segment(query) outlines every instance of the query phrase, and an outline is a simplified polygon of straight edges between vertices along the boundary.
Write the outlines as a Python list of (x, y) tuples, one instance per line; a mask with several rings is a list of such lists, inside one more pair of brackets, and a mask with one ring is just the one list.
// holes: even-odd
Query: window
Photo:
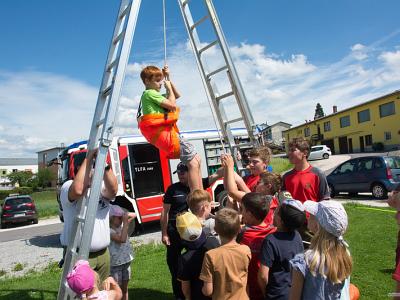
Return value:
[(308, 127), (304, 129), (304, 136), (306, 137), (310, 136), (310, 128)]
[(6, 175), (7, 173), (7, 171), (6, 170), (2, 170), (2, 175)]
[(393, 101), (388, 103), (380, 105), (379, 107), (380, 117), (382, 118), (391, 115), (395, 114), (395, 105)]
[(384, 137), (385, 141), (391, 140), (391, 132), (384, 132)]
[(343, 164), (337, 169), (335, 170), (335, 174), (343, 174), (352, 173), (354, 170), (355, 165), (356, 161), (351, 161)]
[(323, 149), (322, 145), (321, 147), (311, 147), (310, 151), (313, 152), (324, 150)]
[(358, 123), (362, 123), (365, 122), (370, 121), (370, 111), (371, 110), (368, 109), (358, 112)]
[(365, 138), (365, 145), (367, 146), (371, 146), (373, 142), (372, 141), (372, 135), (366, 135)]
[(18, 169), (12, 169), (13, 174), (14, 173), (18, 172)]
[(341, 117), (340, 120), (340, 126), (341, 128), (350, 126), (350, 116), (343, 116), (345, 117)]
[(331, 131), (331, 125), (330, 121), (326, 121), (328, 122), (324, 122), (324, 131), (326, 132)]
[(366, 158), (364, 159), (360, 159), (358, 163), (358, 171), (369, 171), (373, 169), (373, 161), (375, 160)]

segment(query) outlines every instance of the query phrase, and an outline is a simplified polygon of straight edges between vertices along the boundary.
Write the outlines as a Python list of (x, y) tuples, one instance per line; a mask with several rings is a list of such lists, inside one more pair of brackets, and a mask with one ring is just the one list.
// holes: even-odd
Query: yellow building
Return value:
[(391, 150), (400, 149), (400, 90), (363, 103), (337, 112), (335, 108), (333, 113), (324, 117), (303, 124), (284, 131), (286, 142), (298, 137), (303, 137), (309, 140), (312, 145), (323, 144), (331, 148), (332, 152), (337, 154), (372, 151), (383, 145), (384, 150)]

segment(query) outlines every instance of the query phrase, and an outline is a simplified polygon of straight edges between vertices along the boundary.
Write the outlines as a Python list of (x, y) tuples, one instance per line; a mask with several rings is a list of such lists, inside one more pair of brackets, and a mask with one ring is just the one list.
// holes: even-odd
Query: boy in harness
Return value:
[[(180, 95), (173, 83), (169, 79), (169, 70), (167, 65), (162, 70), (154, 66), (147, 66), (141, 72), (140, 76), (146, 88), (141, 97), (137, 118), (140, 131), (147, 141), (166, 154), (169, 159), (179, 159), (188, 166), (189, 184), (190, 190), (203, 189), (200, 166), (200, 157), (195, 150), (192, 144), (180, 137), (178, 128), (176, 124), (179, 117), (179, 107), (177, 107), (176, 102)], [(166, 94), (162, 95), (159, 91), (164, 83)]]

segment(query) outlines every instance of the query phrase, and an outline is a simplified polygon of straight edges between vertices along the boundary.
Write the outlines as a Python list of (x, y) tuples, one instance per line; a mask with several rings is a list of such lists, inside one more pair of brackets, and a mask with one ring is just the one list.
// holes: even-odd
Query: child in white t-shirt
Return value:
[(117, 205), (111, 205), (110, 212), (110, 234), (111, 242), (109, 247), (110, 255), (111, 275), (118, 283), (122, 291), (122, 299), (128, 299), (128, 283), (131, 276), (131, 270), (130, 265), (134, 257), (133, 250), (129, 240), (128, 231), (129, 224), (136, 216), (136, 214), (124, 212), (122, 208)]

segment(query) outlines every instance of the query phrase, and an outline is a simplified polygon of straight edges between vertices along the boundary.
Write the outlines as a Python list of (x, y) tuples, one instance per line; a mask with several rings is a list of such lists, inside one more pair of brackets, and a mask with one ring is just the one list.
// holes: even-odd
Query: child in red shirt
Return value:
[(266, 224), (264, 220), (269, 210), (269, 203), (265, 196), (259, 193), (255, 193), (251, 192), (246, 194), (242, 199), (242, 222), (245, 224), (242, 228), (237, 238), (237, 242), (241, 244), (246, 245), (251, 249), (251, 258), (249, 266), (248, 281), (247, 285), (248, 287), (250, 300), (262, 300), (263, 296), (259, 286), (257, 276), (260, 266), (260, 261), (259, 257), (263, 241), (266, 236), (276, 231), (276, 227), (270, 224)]

